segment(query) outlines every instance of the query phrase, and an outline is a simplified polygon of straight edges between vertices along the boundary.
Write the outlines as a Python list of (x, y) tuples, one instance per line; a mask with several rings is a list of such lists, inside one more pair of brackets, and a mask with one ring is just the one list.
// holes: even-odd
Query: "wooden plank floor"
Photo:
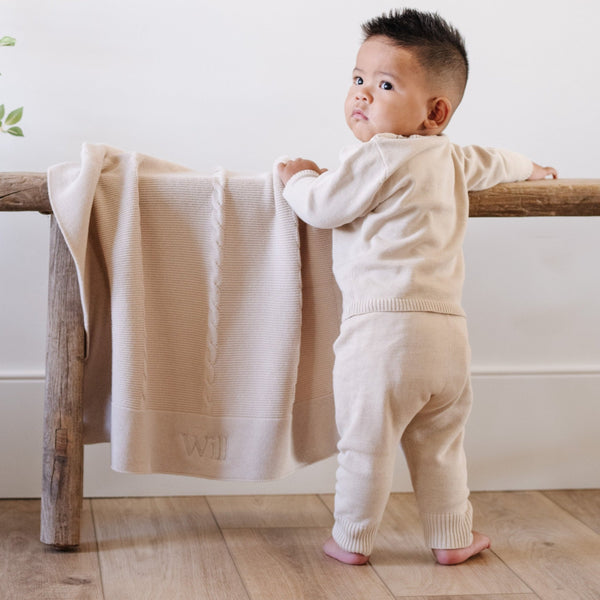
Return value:
[(40, 505), (38, 500), (0, 500), (0, 600), (131, 600), (174, 599), (225, 600), (396, 600), (404, 598), (415, 600), (600, 600), (600, 490), (572, 490), (566, 491), (473, 493), (476, 527), (492, 536), (493, 549), (454, 568), (436, 565), (429, 550), (423, 544), (413, 494), (393, 494), (369, 565), (350, 568), (324, 556), (320, 549), (332, 526), (332, 495), (86, 499), (84, 503), (81, 546), (78, 552), (57, 552), (38, 543)]

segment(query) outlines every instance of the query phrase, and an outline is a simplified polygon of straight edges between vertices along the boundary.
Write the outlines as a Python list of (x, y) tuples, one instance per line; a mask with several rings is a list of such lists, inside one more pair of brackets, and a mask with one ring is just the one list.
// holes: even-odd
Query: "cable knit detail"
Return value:
[(213, 178), (213, 189), (211, 197), (211, 231), (213, 238), (212, 248), (213, 252), (211, 263), (210, 287), (208, 291), (208, 322), (206, 342), (204, 400), (207, 405), (211, 404), (215, 370), (215, 364), (217, 356), (220, 295), (221, 282), (222, 276), (221, 265), (223, 250), (223, 201), (225, 182), (225, 173), (220, 169)]

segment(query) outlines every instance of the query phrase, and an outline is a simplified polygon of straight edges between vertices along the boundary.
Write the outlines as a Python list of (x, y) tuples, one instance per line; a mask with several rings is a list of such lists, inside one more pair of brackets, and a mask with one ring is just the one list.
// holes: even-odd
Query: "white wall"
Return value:
[[(208, 173), (219, 165), (241, 171), (265, 171), (280, 154), (308, 156), (327, 166), (335, 166), (339, 149), (352, 140), (344, 125), (341, 109), (360, 36), (360, 22), (395, 6), (394, 2), (354, 0), (305, 0), (301, 3), (261, 0), (188, 1), (184, 0), (3, 0), (0, 6), (0, 34), (17, 37), (17, 47), (0, 49), (0, 101), (10, 109), (24, 105), (24, 140), (0, 135), (0, 171), (43, 171), (53, 163), (77, 160), (82, 141), (94, 141), (158, 156)], [(476, 402), (467, 437), (473, 489), (599, 487), (600, 423), (600, 276), (596, 262), (600, 251), (600, 218), (472, 220), (465, 247), (468, 271), (464, 301), (470, 317)], [(501, 5), (491, 0), (414, 0), (410, 6), (439, 12), (455, 24), (466, 36), (472, 67), (467, 95), (447, 133), (457, 142), (508, 147), (557, 167), (564, 178), (600, 178), (599, 122), (600, 92), (600, 48), (596, 39), (600, 5), (589, 0), (505, 0)], [(0, 497), (39, 495), (47, 253), (47, 219), (39, 215), (0, 214)], [(243, 485), (173, 477), (127, 476), (109, 471), (106, 446), (86, 448), (86, 494), (94, 495), (197, 493), (252, 493), (332, 491), (334, 461), (326, 461), (279, 482)], [(395, 489), (409, 489), (405, 468), (399, 464)]]

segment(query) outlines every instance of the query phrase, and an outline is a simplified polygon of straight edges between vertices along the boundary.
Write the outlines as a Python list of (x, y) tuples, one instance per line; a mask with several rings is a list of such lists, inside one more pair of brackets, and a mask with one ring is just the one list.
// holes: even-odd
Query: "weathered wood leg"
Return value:
[(83, 416), (82, 397), (85, 338), (82, 311), (75, 265), (55, 219), (51, 216), (46, 379), (44, 415), (43, 466), (41, 523), (41, 541), (59, 548), (70, 549), (79, 544), (81, 510), (83, 494)]

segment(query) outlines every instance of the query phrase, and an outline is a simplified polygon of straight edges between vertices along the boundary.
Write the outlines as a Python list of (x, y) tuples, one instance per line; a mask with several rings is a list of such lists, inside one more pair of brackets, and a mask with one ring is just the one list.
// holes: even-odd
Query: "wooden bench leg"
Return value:
[(78, 282), (74, 263), (55, 219), (51, 216), (47, 346), (44, 420), (42, 502), (41, 515), (41, 542), (63, 549), (69, 549), (79, 546), (80, 520), (83, 495), (83, 410), (82, 403), (83, 373), (85, 350), (85, 336)]

